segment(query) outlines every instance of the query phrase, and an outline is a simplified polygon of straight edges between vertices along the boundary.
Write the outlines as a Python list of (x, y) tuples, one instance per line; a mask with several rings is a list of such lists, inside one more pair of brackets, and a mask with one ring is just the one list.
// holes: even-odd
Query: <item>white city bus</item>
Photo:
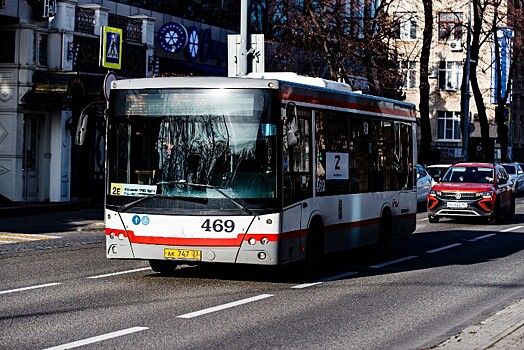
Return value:
[(107, 257), (113, 259), (148, 259), (153, 270), (162, 273), (171, 272), (179, 264), (195, 264), (204, 262), (279, 265), (295, 262), (308, 269), (317, 265), (326, 254), (368, 245), (384, 246), (390, 240), (411, 234), (415, 231), (417, 203), (414, 165), (416, 161), (416, 118), (414, 105), (354, 92), (345, 84), (288, 73), (268, 73), (264, 76), (234, 77), (178, 77), (117, 80), (112, 83), (107, 114), (106, 191), (105, 213)]

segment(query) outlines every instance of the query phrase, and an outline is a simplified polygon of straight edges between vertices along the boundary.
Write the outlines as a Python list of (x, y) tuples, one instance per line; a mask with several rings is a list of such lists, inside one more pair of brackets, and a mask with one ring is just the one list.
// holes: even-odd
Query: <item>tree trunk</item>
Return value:
[(429, 106), (430, 88), (428, 76), (429, 76), (429, 64), (431, 44), (432, 40), (433, 20), (432, 0), (423, 0), (424, 10), (424, 18), (425, 18), (423, 34), (423, 42), (420, 59), (420, 87), (420, 100), (419, 104), (421, 137), (420, 142), (420, 150), (418, 158), (418, 163), (424, 164), (428, 164), (435, 161), (432, 156), (432, 137), (430, 119), (430, 110)]

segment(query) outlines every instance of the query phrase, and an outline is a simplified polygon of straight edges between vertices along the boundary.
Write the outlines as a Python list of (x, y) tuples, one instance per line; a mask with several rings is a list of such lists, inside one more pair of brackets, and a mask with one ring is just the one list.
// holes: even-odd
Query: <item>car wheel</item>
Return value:
[(428, 215), (428, 221), (431, 223), (437, 223), (439, 222), (439, 218), (434, 216)]
[(151, 269), (155, 272), (166, 275), (170, 275), (174, 274), (177, 265), (175, 262), (166, 260), (149, 260), (149, 262)]
[(500, 203), (498, 198), (497, 198), (494, 211), (492, 213), (491, 217), (491, 221), (496, 222), (494, 223), (499, 224), (502, 222), (503, 218), (501, 215), (500, 210)]
[(515, 196), (513, 196), (511, 200), (510, 207), (508, 212), (506, 216), (506, 217), (508, 220), (512, 220), (514, 218), (515, 212)]

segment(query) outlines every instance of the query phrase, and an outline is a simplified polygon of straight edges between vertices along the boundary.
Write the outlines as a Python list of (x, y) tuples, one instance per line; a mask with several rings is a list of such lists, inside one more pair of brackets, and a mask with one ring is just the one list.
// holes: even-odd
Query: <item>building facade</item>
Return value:
[[(104, 186), (105, 78), (109, 72), (119, 79), (160, 75), (227, 75), (227, 36), (232, 30), (206, 24), (201, 11), (194, 14), (199, 21), (159, 12), (147, 7), (132, 6), (123, 1), (33, 0), (5, 0), (0, 8), (0, 34), (4, 43), (0, 49), (0, 201), (31, 202), (64, 202), (70, 201), (94, 204), (103, 202)], [(122, 46), (117, 47), (108, 42), (106, 51), (100, 54), (105, 34), (104, 28), (116, 32)], [(114, 51), (110, 52), (119, 64), (101, 66), (103, 54), (109, 55), (110, 46)], [(85, 121), (85, 139), (79, 144), (76, 139), (79, 121)]]
[[(433, 158), (435, 162), (452, 163), (463, 159), (463, 147), (461, 127), (461, 92), (462, 78), (468, 47), (467, 42), (468, 20), (472, 15), (468, 8), (468, 2), (446, 1), (433, 1), (433, 28), (429, 68), (430, 98), (429, 102), (432, 139), (432, 145), (435, 152)], [(399, 25), (396, 43), (399, 55), (399, 62), (403, 77), (403, 88), (406, 94), (406, 100), (418, 106), (420, 101), (419, 86), (420, 52), (422, 45), (422, 33), (424, 25), (423, 3), (409, 3), (397, 1), (392, 9), (392, 14)], [(480, 39), (488, 39), (480, 47), (479, 59), (477, 63), (477, 79), (485, 103), (489, 126), (489, 134), (495, 150), (494, 159), (500, 161), (500, 146), (497, 141), (497, 126), (495, 122), (496, 96), (496, 88), (495, 59), (493, 47), (493, 38), (488, 36)], [(510, 141), (509, 154), (510, 158), (524, 160), (524, 155), (517, 150), (523, 146), (522, 129), (522, 112), (512, 115), (510, 101), (507, 106), (507, 122), (510, 132)], [(482, 151), (481, 134), (477, 107), (470, 88), (469, 111), (469, 130), (468, 159), (474, 159), (477, 151)], [(502, 65), (502, 78), (504, 82), (508, 79), (511, 42), (511, 24), (503, 20), (498, 23), (499, 32), (498, 36), (504, 61)], [(497, 10), (503, 14), (508, 10), (504, 3)], [(490, 26), (492, 22), (488, 17), (494, 13), (490, 13), (482, 21)], [(486, 32), (491, 28), (485, 28)]]

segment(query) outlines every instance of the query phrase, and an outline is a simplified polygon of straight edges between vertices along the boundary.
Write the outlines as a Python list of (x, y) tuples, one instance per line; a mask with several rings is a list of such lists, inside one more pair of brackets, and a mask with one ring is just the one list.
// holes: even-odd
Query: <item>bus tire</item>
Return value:
[(378, 257), (382, 257), (386, 255), (388, 251), (390, 240), (391, 242), (393, 229), (392, 222), (392, 217), (391, 213), (389, 209), (385, 209), (382, 215), (380, 223), (376, 246), (375, 253)]
[(154, 272), (166, 275), (170, 275), (174, 274), (177, 265), (175, 262), (167, 260), (149, 260), (149, 263), (151, 268)]
[(300, 275), (306, 278), (315, 277), (321, 270), (324, 253), (324, 228), (322, 223), (318, 220), (313, 222), (308, 230), (305, 249), (304, 258), (300, 263)]

